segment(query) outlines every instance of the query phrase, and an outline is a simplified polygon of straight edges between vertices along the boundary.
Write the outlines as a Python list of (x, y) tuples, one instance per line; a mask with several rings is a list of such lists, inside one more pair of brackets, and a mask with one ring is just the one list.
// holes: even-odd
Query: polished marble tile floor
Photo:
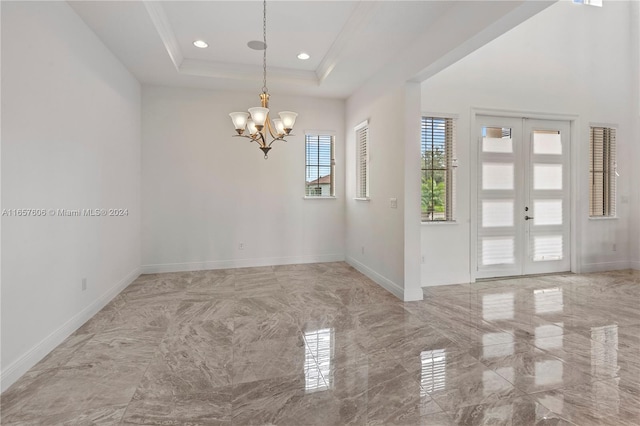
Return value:
[(143, 275), (1, 396), (1, 423), (39, 425), (349, 425), (640, 425), (640, 272), (634, 271), (518, 278), (461, 285), (425, 288), (425, 301), (404, 304), (345, 263), (327, 263), (289, 266)]

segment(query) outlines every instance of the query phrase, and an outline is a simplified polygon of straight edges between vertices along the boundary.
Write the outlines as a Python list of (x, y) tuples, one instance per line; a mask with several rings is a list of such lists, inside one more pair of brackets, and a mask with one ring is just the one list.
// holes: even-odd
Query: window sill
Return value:
[(336, 199), (336, 196), (304, 196), (303, 199), (307, 200), (326, 199)]
[(454, 225), (458, 225), (458, 221), (453, 220), (454, 221), (421, 221), (421, 225), (432, 226)]
[(596, 216), (594, 217), (590, 216), (589, 219), (590, 220), (597, 221), (616, 220), (620, 219), (616, 216), (606, 216), (600, 217)]
[(354, 199), (354, 200), (359, 201), (370, 201), (370, 198), (368, 197), (357, 197), (355, 198)]

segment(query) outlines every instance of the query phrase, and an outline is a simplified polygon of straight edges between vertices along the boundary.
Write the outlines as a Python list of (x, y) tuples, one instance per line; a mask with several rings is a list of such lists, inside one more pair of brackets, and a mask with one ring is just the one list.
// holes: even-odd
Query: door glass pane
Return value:
[(563, 221), (563, 200), (535, 200), (533, 212), (534, 214), (534, 225), (562, 225)]
[(562, 348), (564, 345), (564, 335), (555, 335), (557, 336), (541, 338), (535, 340), (535, 346), (543, 350), (558, 349)]
[(482, 238), (482, 254), (481, 256), (483, 265), (514, 264), (514, 237), (501, 237), (487, 238)]
[(513, 148), (511, 136), (511, 128), (506, 128), (484, 127), (483, 128), (482, 152), (505, 153), (513, 153)]
[(533, 132), (533, 150), (534, 154), (561, 155), (562, 153), (562, 149), (561, 136), (559, 131), (540, 131), (538, 130)]
[(496, 358), (509, 356), (514, 354), (515, 350), (515, 344), (512, 339), (512, 341), (508, 343), (494, 344), (490, 344), (482, 347), (482, 354), (484, 358)]
[(563, 289), (557, 287), (552, 288), (540, 289), (534, 290), (534, 305), (536, 314), (554, 313), (563, 311)]
[(514, 226), (514, 204), (513, 200), (508, 200), (490, 201), (482, 200), (482, 227), (510, 227)]
[(562, 190), (563, 165), (559, 164), (534, 164), (534, 182), (533, 186), (535, 190)]
[(553, 385), (562, 381), (564, 376), (563, 371), (563, 363), (559, 360), (549, 359), (542, 361), (536, 361), (534, 365), (534, 384), (537, 386)]
[(482, 166), (482, 188), (486, 190), (514, 190), (514, 168), (513, 164), (491, 163), (484, 163)]
[(499, 293), (497, 294), (486, 294), (482, 296), (482, 318), (486, 321), (505, 320), (514, 319), (514, 311), (515, 297), (514, 293)]
[(498, 345), (509, 345), (514, 343), (514, 336), (508, 332), (504, 331), (497, 332), (486, 332), (482, 334), (482, 346), (485, 348), (489, 346)]
[(559, 260), (563, 258), (563, 240), (562, 235), (553, 235), (551, 236), (535, 236), (533, 239), (533, 261), (542, 261)]
[[(484, 370), (482, 376), (483, 378), (481, 387), (484, 397), (499, 395), (502, 395), (512, 386), (508, 383), (515, 380), (513, 378), (515, 374), (514, 367), (504, 367), (502, 368), (498, 368), (495, 372), (488, 369)], [(497, 417), (489, 417), (496, 414), (490, 412), (490, 407), (487, 407), (486, 411), (483, 412), (483, 420), (490, 419), (487, 423), (493, 423), (493, 419)], [(499, 380), (501, 381), (496, 380), (495, 375), (496, 373), (506, 380)], [(510, 414), (502, 412), (501, 415), (508, 415)], [(513, 418), (511, 417), (503, 417), (506, 418)], [(507, 406), (506, 404), (501, 407)]]

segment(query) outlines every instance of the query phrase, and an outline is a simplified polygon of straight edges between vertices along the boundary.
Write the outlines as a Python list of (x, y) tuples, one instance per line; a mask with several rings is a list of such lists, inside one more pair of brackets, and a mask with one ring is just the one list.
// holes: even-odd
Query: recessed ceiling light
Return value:
[(297, 58), (301, 60), (306, 60), (310, 58), (310, 55), (306, 53), (302, 52), (297, 55)]
[(208, 46), (208, 45), (205, 41), (201, 40), (197, 40), (193, 42), (194, 46), (198, 47), (199, 48), (207, 48)]

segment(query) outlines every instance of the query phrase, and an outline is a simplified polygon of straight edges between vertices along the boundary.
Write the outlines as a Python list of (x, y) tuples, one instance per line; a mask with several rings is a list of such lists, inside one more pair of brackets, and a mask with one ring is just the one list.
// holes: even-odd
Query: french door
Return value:
[(477, 232), (477, 278), (524, 275), (570, 271), (570, 123), (565, 121), (486, 116), (478, 115), (476, 122), (478, 141), (477, 205), (478, 209)]

